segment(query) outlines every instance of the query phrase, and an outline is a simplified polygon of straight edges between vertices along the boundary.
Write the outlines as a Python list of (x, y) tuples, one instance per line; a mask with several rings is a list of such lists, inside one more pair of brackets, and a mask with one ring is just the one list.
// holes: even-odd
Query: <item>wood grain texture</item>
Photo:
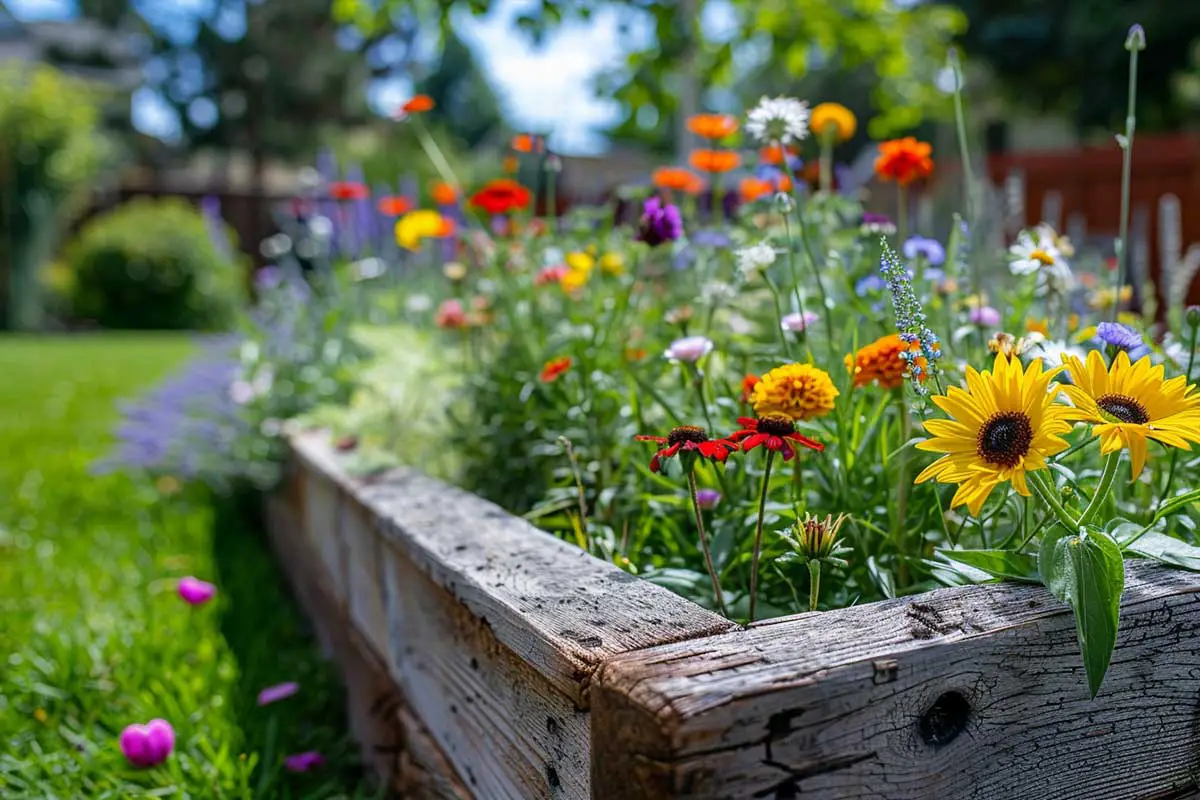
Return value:
[[(339, 502), (359, 504), (372, 515), (383, 538), (435, 584), (446, 590), (475, 618), (483, 620), (495, 638), (571, 699), (576, 706), (586, 709), (591, 675), (605, 658), (631, 650), (730, 630), (736, 626), (667, 590), (648, 583), (591, 556), (482, 499), (408, 469), (395, 469), (367, 480), (350, 477), (324, 434), (313, 432), (293, 437), (292, 443), (303, 471), (312, 477), (306, 492), (328, 480), (340, 486)], [(326, 543), (325, 533), (314, 533), (324, 550), (341, 553)], [(341, 557), (327, 553), (327, 564)], [(311, 518), (320, 526), (326, 517)]]
[(665, 797), (745, 798), (888, 798), (1115, 800), (1193, 797), (1200, 786), (1200, 576), (1130, 561), (1117, 650), (1099, 697), (1089, 700), (1072, 618), (1066, 608), (1039, 587), (1004, 584), (943, 590), (910, 598), (778, 620), (743, 631), (616, 656), (605, 665), (592, 688), (593, 796), (609, 799)]

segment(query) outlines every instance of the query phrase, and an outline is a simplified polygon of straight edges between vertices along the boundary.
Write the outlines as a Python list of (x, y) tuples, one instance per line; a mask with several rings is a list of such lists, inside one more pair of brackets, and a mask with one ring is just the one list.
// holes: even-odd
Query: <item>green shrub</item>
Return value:
[(223, 256), (213, 244), (203, 216), (185, 201), (136, 199), (89, 222), (66, 253), (66, 262), (72, 274), (71, 303), (74, 316), (116, 329), (222, 329), (230, 326), (244, 294), (239, 265)]

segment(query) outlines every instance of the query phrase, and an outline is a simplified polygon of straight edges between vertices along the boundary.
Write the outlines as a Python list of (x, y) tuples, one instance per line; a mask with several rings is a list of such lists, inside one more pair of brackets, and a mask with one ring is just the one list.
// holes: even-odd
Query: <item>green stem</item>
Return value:
[(809, 611), (817, 611), (820, 588), (821, 561), (814, 559), (808, 562), (808, 567), (810, 575), (810, 586)]
[(691, 362), (688, 367), (692, 373), (692, 384), (696, 392), (706, 424), (711, 435), (715, 434), (716, 429), (711, 418), (705, 396), (703, 383), (704, 379), (704, 375), (697, 364)]
[[(821, 317), (825, 324), (831, 356), (835, 348), (833, 322), (827, 295), (816, 259), (812, 251), (804, 218), (803, 207), (797, 194), (799, 184), (790, 164), (785, 151), (783, 161), (784, 168), (792, 184), (792, 197), (795, 204), (796, 216), (801, 243), (817, 286), (821, 301)], [(784, 217), (786, 225), (786, 213)]]
[[(950, 62), (955, 77), (954, 102), (956, 131), (960, 152), (961, 167), (963, 174), (963, 189), (969, 235), (974, 233), (976, 223), (975, 212), (975, 193), (973, 179), (974, 174), (971, 165), (967, 135), (964, 106), (962, 97), (963, 79), (961, 65), (956, 51), (952, 51)], [(972, 293), (978, 296), (981, 290), (981, 279), (978, 262), (973, 256), (973, 247), (970, 261), (972, 284)]]
[(908, 212), (908, 196), (907, 189), (903, 184), (898, 184), (897, 188), (898, 196), (898, 207), (897, 226), (899, 237), (899, 243), (902, 245), (909, 237)]
[(1077, 531), (1080, 522), (1070, 514), (1061, 503), (1053, 486), (1049, 485), (1039, 473), (1031, 472), (1026, 475), (1027, 482), (1048, 506), (1063, 525), (1070, 531)]
[(1111, 319), (1115, 321), (1118, 315), (1120, 289), (1124, 286), (1128, 273), (1128, 237), (1132, 150), (1136, 124), (1136, 107), (1138, 47), (1130, 47), (1130, 64), (1126, 124), (1124, 137), (1122, 165), (1121, 203), (1120, 232), (1116, 252), (1118, 262), (1111, 315)]
[(833, 141), (836, 134), (836, 127), (830, 124), (820, 137), (820, 190), (824, 193), (830, 193), (833, 189)]
[[(1171, 456), (1166, 483), (1160, 497), (1159, 504), (1167, 500), (1171, 493), (1178, 460), (1179, 448), (1172, 448)], [(1196, 357), (1197, 341), (1197, 336), (1200, 331), (1200, 326), (1192, 326), (1189, 357), (1185, 377), (1190, 380)]]
[(789, 361), (792, 361), (791, 347), (790, 342), (787, 336), (787, 332), (783, 324), (783, 314), (781, 298), (778, 288), (771, 279), (770, 277), (763, 273), (764, 280), (772, 295), (776, 312), (777, 326), (781, 340), (784, 354)]
[(1108, 455), (1105, 461), (1101, 477), (1091, 501), (1079, 518), (1079, 525), (1086, 525), (1098, 514), (1110, 494), (1118, 469), (1120, 458), (1120, 450), (1116, 450)]
[(769, 487), (770, 475), (775, 452), (768, 450), (766, 457), (758, 508), (758, 513), (754, 540), (753, 545), (750, 583), (749, 622), (754, 623), (756, 616), (759, 564), (760, 560), (765, 510)]
[(904, 389), (901, 387), (893, 392), (900, 419), (901, 441), (897, 455), (898, 463), (898, 479), (895, 517), (893, 521), (893, 537), (898, 551), (902, 585), (906, 584), (907, 570), (905, 559), (907, 555), (905, 524), (911, 479), (909, 465), (909, 455), (906, 445), (912, 435), (912, 426), (911, 415), (905, 401)]
[(712, 557), (708, 539), (704, 525), (702, 512), (698, 500), (698, 493), (693, 464), (693, 468), (688, 470), (688, 484), (697, 526), (699, 539), (712, 585), (717, 604), (722, 616), (729, 617), (716, 569)]

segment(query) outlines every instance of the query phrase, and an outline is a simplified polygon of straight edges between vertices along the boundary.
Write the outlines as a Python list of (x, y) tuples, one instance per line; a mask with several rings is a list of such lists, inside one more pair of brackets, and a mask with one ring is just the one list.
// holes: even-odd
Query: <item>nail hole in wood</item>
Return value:
[(935, 701), (921, 716), (918, 722), (919, 732), (922, 740), (927, 744), (934, 747), (941, 747), (953, 741), (967, 726), (970, 715), (970, 706), (966, 697), (958, 691), (948, 691), (939, 696)]

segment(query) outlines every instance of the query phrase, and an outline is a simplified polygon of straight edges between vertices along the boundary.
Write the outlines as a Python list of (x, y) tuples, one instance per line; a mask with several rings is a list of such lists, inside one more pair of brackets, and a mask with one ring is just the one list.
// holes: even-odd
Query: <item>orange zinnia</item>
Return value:
[(774, 187), (770, 181), (753, 177), (747, 177), (742, 180), (739, 185), (739, 194), (743, 202), (750, 203), (774, 192)]
[(926, 178), (932, 173), (934, 164), (931, 155), (931, 145), (926, 142), (920, 142), (912, 136), (881, 143), (879, 147), (880, 153), (875, 163), (875, 172), (882, 181), (895, 181), (902, 186), (906, 186), (918, 180)]
[(401, 216), (411, 210), (412, 206), (409, 200), (402, 196), (387, 196), (381, 198), (378, 202), (377, 207), (380, 213), (386, 216), (396, 217)]
[[(784, 148), (776, 144), (764, 147), (759, 152), (759, 159), (763, 164), (772, 165), (778, 165), (783, 163)], [(789, 156), (796, 156), (799, 152), (794, 148), (789, 146), (786, 150)]]
[(543, 141), (542, 137), (530, 134), (519, 134), (513, 138), (511, 145), (513, 150), (523, 153), (539, 153), (542, 151)]
[(686, 124), (689, 131), (696, 135), (707, 139), (716, 140), (722, 139), (734, 133), (738, 128), (738, 122), (736, 118), (730, 115), (720, 114), (699, 114), (689, 117)]
[(458, 199), (458, 190), (454, 185), (444, 182), (434, 182), (430, 189), (431, 197), (436, 204), (443, 206), (453, 205)]
[(655, 170), (652, 175), (652, 182), (656, 188), (674, 190), (689, 193), (698, 193), (704, 189), (704, 183), (701, 178), (687, 169), (676, 167), (664, 167)]
[[(908, 376), (909, 362), (901, 355), (906, 352), (918, 353), (922, 350), (918, 342), (906, 343), (898, 334), (891, 334), (880, 338), (874, 342), (863, 347), (853, 356), (847, 355), (845, 361), (848, 370), (853, 372), (854, 387), (865, 387), (875, 382), (882, 389), (893, 389), (901, 386)], [(926, 360), (922, 357), (913, 358), (913, 363), (924, 368)], [(928, 374), (927, 370), (922, 368), (919, 380), (923, 381)]]
[(573, 361), (570, 356), (565, 356), (547, 361), (544, 365), (539, 376), (539, 380), (543, 383), (549, 383), (554, 381), (571, 368)]
[(692, 167), (700, 171), (710, 173), (724, 173), (736, 169), (741, 163), (741, 159), (737, 152), (726, 150), (715, 150), (699, 149), (692, 152), (689, 158), (689, 162)]
[(435, 104), (432, 98), (424, 94), (417, 94), (401, 106), (403, 113), (411, 114), (427, 112), (433, 109)]

